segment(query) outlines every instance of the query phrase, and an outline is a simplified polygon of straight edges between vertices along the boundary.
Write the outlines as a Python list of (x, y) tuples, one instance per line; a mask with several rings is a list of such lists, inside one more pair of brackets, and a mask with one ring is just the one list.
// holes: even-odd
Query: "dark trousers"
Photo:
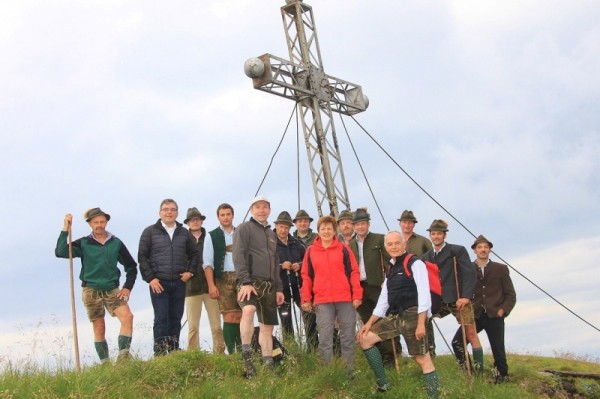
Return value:
[(278, 310), (281, 322), (281, 327), (284, 333), (285, 334), (292, 337), (294, 336), (294, 324), (299, 322), (300, 316), (304, 325), (307, 347), (307, 351), (311, 352), (316, 350), (318, 346), (318, 335), (316, 323), (316, 314), (313, 312), (307, 312), (299, 310), (299, 295), (294, 298), (294, 302), (288, 302), (288, 298), (286, 298), (286, 302), (278, 307)]
[(154, 312), (153, 336), (154, 338), (154, 355), (162, 355), (179, 349), (179, 340), (181, 328), (181, 321), (184, 312), (185, 296), (185, 283), (180, 280), (174, 280), (170, 281), (164, 280), (159, 281), (163, 287), (164, 291), (158, 294), (154, 293), (150, 290), (151, 300)]
[[(494, 365), (501, 376), (508, 376), (508, 367), (506, 358), (504, 334), (505, 336), (505, 323), (503, 317), (489, 318), (487, 314), (483, 313), (476, 321), (476, 328), (478, 333), (484, 330), (487, 334), (494, 359)], [(466, 352), (463, 345), (462, 331), (459, 327), (452, 341), (452, 345), (456, 358), (462, 366), (466, 361)]]

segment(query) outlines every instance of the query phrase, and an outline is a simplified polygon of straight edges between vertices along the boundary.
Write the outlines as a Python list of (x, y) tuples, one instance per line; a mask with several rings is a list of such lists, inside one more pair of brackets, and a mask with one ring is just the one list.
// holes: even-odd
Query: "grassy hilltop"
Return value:
[[(405, 358), (400, 361), (400, 375), (394, 370), (387, 370), (394, 388), (386, 393), (375, 393), (374, 377), (361, 352), (357, 350), (355, 379), (349, 380), (344, 368), (336, 364), (325, 368), (320, 366), (315, 355), (302, 354), (293, 343), (287, 347), (293, 354), (276, 371), (268, 372), (259, 367), (259, 376), (249, 381), (242, 377), (241, 355), (219, 356), (197, 351), (183, 351), (163, 357), (144, 361), (140, 360), (94, 366), (83, 369), (81, 373), (73, 372), (73, 367), (51, 371), (23, 368), (11, 365), (0, 374), (0, 399), (25, 398), (95, 398), (270, 398), (362, 398), (369, 397), (410, 398), (425, 398), (420, 370), (412, 359)], [(490, 371), (492, 356), (485, 356), (487, 371), (482, 376), (470, 379), (459, 369), (451, 355), (439, 356), (435, 361), (440, 377), (443, 398), (559, 398), (600, 398), (600, 380), (589, 378), (565, 378), (543, 372), (547, 369), (588, 373), (600, 373), (600, 365), (579, 359), (515, 355), (508, 355), (511, 377), (511, 383), (493, 385)], [(259, 365), (258, 355), (254, 362)]]

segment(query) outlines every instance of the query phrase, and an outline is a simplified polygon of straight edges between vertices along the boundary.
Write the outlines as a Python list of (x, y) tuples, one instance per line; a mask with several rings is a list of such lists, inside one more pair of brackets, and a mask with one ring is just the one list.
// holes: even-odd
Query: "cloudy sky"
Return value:
[[(0, 316), (0, 365), (29, 363), (52, 366), (72, 364), (68, 260), (54, 258), (54, 246), (66, 212), (74, 213), (74, 238), (90, 232), (81, 216), (87, 208), (98, 206), (113, 216), (108, 229), (120, 237), (135, 255), (142, 229), (157, 220), (160, 200), (171, 196), (179, 202), (181, 221), (187, 208), (195, 205), (208, 216), (205, 227), (216, 227), (215, 208), (224, 200), (235, 206), (239, 223), (262, 178), (294, 108), (292, 101), (255, 90), (242, 70), (245, 59), (267, 53), (288, 58), (280, 10), (284, 0), (252, 1), (151, 2), (116, 0), (90, 1), (38, 1), (0, 2), (0, 131), (2, 135), (1, 206), (6, 212), (0, 239), (3, 307)], [(475, 234), (486, 234), (498, 254), (522, 274), (597, 328), (584, 324), (513, 270), (519, 303), (507, 322), (507, 347), (510, 352), (552, 355), (569, 353), (600, 361), (600, 321), (597, 262), (600, 257), (599, 211), (600, 189), (600, 3), (591, 1), (404, 1), (312, 0), (325, 71), (329, 74), (361, 85), (371, 102), (368, 110), (355, 118), (393, 158), (461, 223)], [(449, 242), (470, 246), (472, 236), (428, 197), (372, 142), (351, 118), (335, 119), (352, 208), (368, 206), (373, 215), (372, 231), (395, 228), (402, 209), (412, 209), (420, 221), (416, 228), (422, 234), (435, 217), (450, 220)], [(296, 128), (293, 121), (261, 192), (272, 200), (273, 213), (298, 210), (296, 174)], [(152, 312), (146, 283), (139, 279), (130, 304), (135, 315), (134, 350), (142, 356), (150, 356)], [(95, 361), (91, 331), (76, 288), (81, 355), (86, 365)], [(304, 151), (301, 147), (300, 207), (317, 214)], [(344, 126), (353, 142), (385, 219), (380, 218), (353, 154)], [(450, 340), (456, 322), (447, 318), (438, 323)], [(109, 339), (112, 349), (116, 346), (117, 320), (109, 322)]]

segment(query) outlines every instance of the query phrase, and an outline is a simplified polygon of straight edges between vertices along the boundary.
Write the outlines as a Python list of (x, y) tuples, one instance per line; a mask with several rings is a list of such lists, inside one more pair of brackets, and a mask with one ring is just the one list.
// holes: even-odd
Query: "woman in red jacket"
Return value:
[(303, 282), (301, 289), (301, 308), (306, 311), (315, 311), (319, 340), (318, 351), (323, 363), (327, 364), (331, 361), (333, 354), (333, 339), (334, 325), (337, 318), (339, 324), (341, 353), (349, 372), (353, 372), (355, 347), (356, 313), (355, 309), (361, 305), (363, 292), (360, 282), (359, 270), (355, 258), (347, 245), (338, 241), (337, 234), (337, 224), (334, 218), (330, 216), (324, 216), (319, 219), (317, 224), (318, 236), (306, 252), (301, 273)]

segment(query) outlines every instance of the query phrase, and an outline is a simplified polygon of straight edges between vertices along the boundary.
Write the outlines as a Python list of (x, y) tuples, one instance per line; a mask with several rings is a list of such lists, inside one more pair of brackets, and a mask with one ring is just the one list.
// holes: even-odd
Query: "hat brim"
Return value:
[(314, 220), (313, 218), (309, 217), (298, 217), (300, 218), (296, 218), (291, 221), (294, 223), (296, 223), (297, 220), (307, 219), (311, 222), (315, 221)]
[(105, 213), (98, 213), (98, 214), (91, 216), (84, 220), (89, 223), (93, 218), (100, 216), (105, 216), (107, 221), (110, 221), (110, 215)]
[(200, 216), (195, 216), (190, 218), (186, 218), (183, 222), (185, 224), (187, 224), (190, 220), (196, 218), (200, 218), (203, 222), (206, 218), (206, 216), (202, 215)]

